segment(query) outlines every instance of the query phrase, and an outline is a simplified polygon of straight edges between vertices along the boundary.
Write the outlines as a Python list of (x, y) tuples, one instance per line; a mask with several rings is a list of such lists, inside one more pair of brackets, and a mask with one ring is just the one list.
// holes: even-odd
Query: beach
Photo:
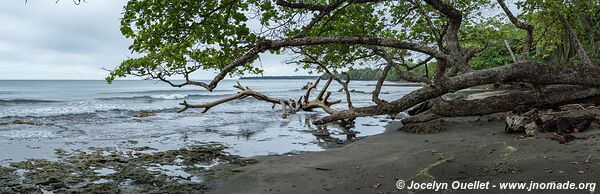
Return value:
[[(397, 131), (398, 123), (389, 124), (385, 133), (372, 136), (345, 146), (320, 152), (308, 152), (298, 155), (256, 157), (259, 163), (235, 169), (241, 173), (211, 181), (209, 193), (484, 193), (590, 193), (590, 190), (500, 190), (499, 183), (561, 182), (582, 183), (592, 183), (598, 181), (597, 175), (600, 167), (600, 154), (599, 139), (594, 136), (600, 135), (599, 127), (595, 125), (575, 136), (589, 138), (576, 140), (567, 144), (560, 144), (549, 139), (552, 134), (546, 133), (539, 134), (535, 137), (523, 138), (516, 134), (504, 134), (504, 122), (499, 115), (493, 116), (457, 118), (448, 119), (442, 132), (430, 134), (411, 134)], [(487, 190), (418, 190), (396, 189), (396, 183), (399, 179), (408, 182), (428, 183), (477, 182), (488, 182), (498, 187)]]
[[(357, 118), (354, 128), (348, 129), (334, 123), (324, 126), (314, 126), (310, 122), (323, 116), (323, 112), (301, 112), (282, 119), (280, 110), (252, 99), (245, 99), (218, 107), (205, 114), (196, 110), (176, 114), (177, 102), (186, 99), (206, 102), (233, 93), (229, 85), (223, 85), (216, 94), (174, 90), (155, 85), (146, 87), (146, 82), (122, 82), (114, 88), (98, 90), (93, 87), (103, 87), (101, 82), (63, 82), (77, 87), (73, 90), (66, 87), (49, 87), (53, 82), (32, 82), (20, 88), (4, 88), (4, 102), (0, 122), (0, 172), (0, 192), (12, 193), (41, 191), (51, 193), (96, 191), (130, 193), (150, 192), (219, 193), (479, 193), (483, 192), (500, 193), (589, 193), (589, 189), (551, 190), (533, 189), (501, 190), (500, 183), (595, 183), (600, 164), (599, 129), (597, 124), (574, 136), (581, 138), (565, 144), (551, 140), (552, 133), (537, 133), (535, 137), (524, 137), (520, 134), (504, 134), (504, 113), (478, 117), (444, 118), (438, 130), (429, 130), (430, 134), (417, 134), (397, 130), (401, 127), (400, 118), (393, 120), (386, 115)], [(270, 81), (244, 80), (253, 88), (267, 91), (272, 95), (292, 97), (301, 93), (300, 87), (308, 80), (288, 81), (269, 91)], [(410, 87), (397, 87), (385, 90), (385, 99), (403, 95), (415, 89)], [(369, 93), (355, 93), (356, 104), (367, 105), (371, 103)], [(371, 82), (355, 82), (354, 88), (364, 92)], [(343, 99), (343, 92), (335, 92), (331, 98)], [(398, 180), (403, 180), (407, 188), (397, 189)], [(341, 110), (346, 105), (342, 103), (336, 107)], [(415, 189), (418, 185), (426, 189)]]

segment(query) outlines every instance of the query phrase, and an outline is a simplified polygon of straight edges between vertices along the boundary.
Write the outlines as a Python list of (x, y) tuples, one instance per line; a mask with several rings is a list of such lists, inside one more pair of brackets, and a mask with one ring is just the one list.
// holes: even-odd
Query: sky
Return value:
[[(119, 25), (122, 11), (127, 0), (87, 0), (87, 3), (76, 5), (70, 0), (62, 0), (58, 3), (54, 0), (27, 0), (1, 0), (0, 5), (0, 49), (0, 79), (104, 79), (108, 73), (105, 69), (113, 69), (123, 60), (134, 55), (127, 49), (131, 42), (120, 34)], [(290, 56), (279, 56), (267, 54), (261, 54), (261, 60), (255, 62), (255, 65), (261, 65), (264, 70), (264, 75), (307, 75), (306, 71), (295, 71), (297, 66), (284, 63)], [(192, 75), (192, 79), (212, 79), (217, 72), (213, 71), (197, 72)], [(512, 9), (514, 4), (509, 3)]]
[[(0, 79), (103, 79), (109, 73), (102, 68), (113, 69), (123, 60), (133, 55), (127, 49), (131, 42), (120, 34), (119, 25), (122, 11), (127, 0), (87, 0), (87, 3), (76, 5), (69, 0), (62, 0), (56, 4), (54, 0), (28, 0), (27, 4), (22, 0), (1, 0), (0, 5), (0, 49)], [(262, 65), (265, 70), (264, 75), (303, 75), (307, 72), (294, 72), (296, 66), (284, 64), (286, 57), (264, 54), (255, 65)], [(193, 79), (212, 79), (216, 71), (194, 73)]]

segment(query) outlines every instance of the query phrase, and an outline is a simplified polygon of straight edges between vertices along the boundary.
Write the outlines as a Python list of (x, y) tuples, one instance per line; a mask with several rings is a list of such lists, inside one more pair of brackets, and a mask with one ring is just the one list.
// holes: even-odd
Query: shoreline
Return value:
[[(568, 144), (560, 144), (549, 139), (552, 134), (542, 133), (533, 138), (521, 138), (515, 134), (504, 134), (504, 122), (490, 116), (479, 117), (451, 118), (447, 119), (446, 125), (441, 132), (430, 134), (410, 134), (393, 130), (398, 125), (393, 123), (386, 126), (386, 132), (368, 137), (345, 146), (318, 152), (305, 152), (299, 155), (267, 156), (252, 157), (259, 163), (234, 169), (238, 173), (228, 176), (208, 180), (209, 193), (408, 193), (408, 189), (398, 190), (395, 185), (397, 180), (420, 183), (451, 183), (458, 180), (463, 182), (488, 181), (494, 184), (509, 182), (567, 182), (582, 183), (593, 182), (600, 169), (600, 155), (599, 138), (595, 138), (600, 132), (598, 125), (594, 125), (577, 136), (594, 136), (594, 138), (579, 139)], [(497, 188), (492, 188), (484, 192), (499, 193), (513, 192), (520, 193), (564, 193), (566, 190), (536, 190), (529, 192), (525, 190), (501, 190)], [(446, 190), (442, 192), (469, 193), (478, 193), (482, 190)], [(412, 190), (411, 193), (433, 193), (433, 190)], [(591, 193), (585, 190), (571, 191), (577, 193)]]

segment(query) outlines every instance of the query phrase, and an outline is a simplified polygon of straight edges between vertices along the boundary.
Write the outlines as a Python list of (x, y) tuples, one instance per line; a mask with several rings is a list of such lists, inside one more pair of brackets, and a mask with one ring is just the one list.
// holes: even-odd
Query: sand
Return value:
[[(443, 131), (433, 134), (410, 134), (397, 131), (399, 123), (393, 123), (387, 126), (389, 130), (383, 134), (375, 135), (345, 146), (320, 152), (308, 152), (300, 155), (256, 157), (260, 162), (254, 165), (238, 168), (241, 172), (234, 175), (213, 180), (208, 184), (211, 188), (210, 193), (412, 193), (437, 193), (431, 190), (398, 190), (395, 185), (397, 180), (421, 182), (444, 182), (451, 183), (456, 180), (464, 182), (487, 181), (497, 185), (502, 182), (564, 182), (569, 181), (575, 183), (600, 181), (600, 130), (596, 124), (582, 133), (575, 135), (579, 137), (598, 136), (597, 138), (579, 139), (567, 144), (563, 144), (550, 140), (551, 134), (539, 134), (534, 138), (521, 138), (514, 134), (504, 134), (504, 123), (487, 117), (449, 118)], [(522, 190), (501, 190), (496, 187), (488, 190), (444, 190), (439, 193), (591, 193), (587, 190), (536, 190), (529, 192)]]

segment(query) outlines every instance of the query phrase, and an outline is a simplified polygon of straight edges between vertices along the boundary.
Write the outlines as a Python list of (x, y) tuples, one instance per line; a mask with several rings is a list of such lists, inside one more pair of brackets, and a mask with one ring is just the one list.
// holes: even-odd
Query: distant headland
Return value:
[(239, 79), (316, 79), (320, 76), (255, 76), (253, 77), (242, 77)]

